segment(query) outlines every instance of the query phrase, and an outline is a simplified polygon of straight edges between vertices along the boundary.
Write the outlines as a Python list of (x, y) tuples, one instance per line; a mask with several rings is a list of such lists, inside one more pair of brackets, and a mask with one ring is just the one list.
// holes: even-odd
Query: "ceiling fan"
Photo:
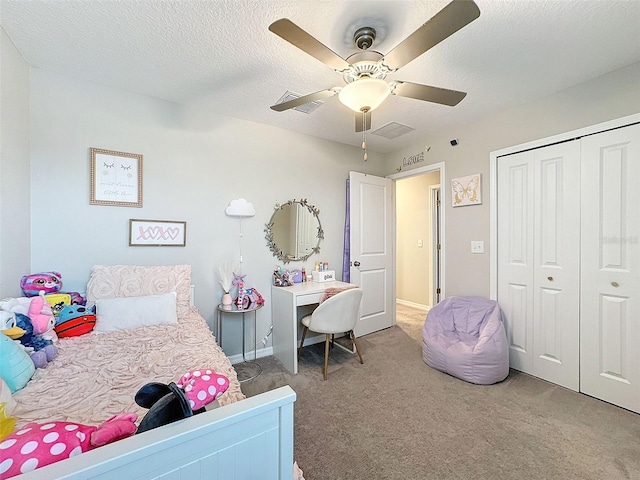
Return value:
[(269, 30), (328, 66), (341, 75), (346, 83), (344, 87), (333, 87), (273, 105), (271, 109), (280, 112), (308, 103), (333, 96), (337, 94), (341, 102), (356, 112), (356, 132), (363, 132), (371, 128), (371, 111), (378, 107), (390, 94), (451, 106), (455, 106), (466, 96), (464, 92), (397, 80), (388, 82), (384, 79), (388, 74), (393, 73), (480, 16), (480, 12), (473, 0), (454, 0), (385, 55), (369, 49), (373, 44), (376, 36), (375, 28), (367, 27), (359, 28), (354, 35), (354, 43), (361, 51), (344, 59), (285, 17), (269, 25)]

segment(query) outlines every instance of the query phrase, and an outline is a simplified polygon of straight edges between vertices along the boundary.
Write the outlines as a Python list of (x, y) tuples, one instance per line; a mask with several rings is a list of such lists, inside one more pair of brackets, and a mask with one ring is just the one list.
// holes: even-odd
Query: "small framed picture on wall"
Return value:
[(129, 224), (129, 246), (186, 246), (186, 221), (149, 220), (137, 219), (130, 219)]
[(90, 205), (96, 205), (142, 207), (142, 164), (143, 156), (139, 154), (120, 152), (95, 148), (90, 148)]
[(474, 174), (468, 176), (452, 179), (451, 184), (452, 207), (456, 207), (470, 205), (477, 205), (482, 203), (481, 180), (481, 174)]

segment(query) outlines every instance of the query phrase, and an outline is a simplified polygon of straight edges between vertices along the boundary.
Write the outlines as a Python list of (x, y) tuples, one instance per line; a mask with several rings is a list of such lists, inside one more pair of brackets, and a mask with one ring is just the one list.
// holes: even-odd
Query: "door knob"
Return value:
[(359, 267), (360, 266), (360, 262), (359, 261), (355, 261), (354, 264), (355, 267)]
[(618, 287), (619, 286), (618, 282), (613, 281), (612, 283), (611, 281), (611, 285), (614, 287)]
[(552, 281), (554, 280), (552, 276), (548, 276), (547, 279), (547, 280)]

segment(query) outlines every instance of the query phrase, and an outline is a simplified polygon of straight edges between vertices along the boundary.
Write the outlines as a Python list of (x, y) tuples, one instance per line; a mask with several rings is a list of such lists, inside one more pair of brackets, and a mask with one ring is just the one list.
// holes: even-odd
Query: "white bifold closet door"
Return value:
[(582, 257), (580, 375), (581, 390), (585, 393), (640, 413), (640, 125), (634, 125), (582, 138), (582, 230), (581, 253)]
[(576, 140), (560, 144), (501, 157), (498, 163), (498, 300), (504, 313), (509, 345), (511, 367), (577, 391), (579, 387), (579, 358), (580, 192), (580, 144)]

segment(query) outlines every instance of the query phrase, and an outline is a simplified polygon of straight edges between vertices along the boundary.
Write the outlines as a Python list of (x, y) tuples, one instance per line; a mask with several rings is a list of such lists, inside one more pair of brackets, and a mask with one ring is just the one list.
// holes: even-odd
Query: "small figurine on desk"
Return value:
[(245, 295), (244, 282), (240, 280), (237, 284), (238, 294), (236, 300), (236, 305), (238, 309), (243, 309), (244, 307)]

